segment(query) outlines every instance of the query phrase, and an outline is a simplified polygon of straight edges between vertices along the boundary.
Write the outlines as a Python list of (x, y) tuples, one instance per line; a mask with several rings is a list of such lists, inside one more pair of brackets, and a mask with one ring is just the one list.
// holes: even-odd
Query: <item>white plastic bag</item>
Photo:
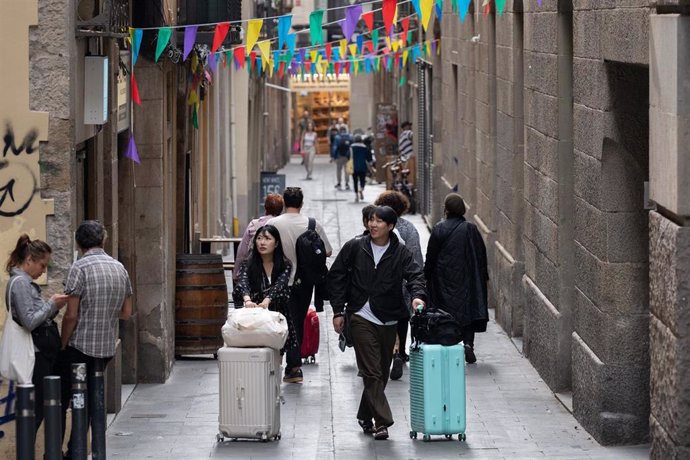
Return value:
[(271, 311), (261, 308), (241, 308), (229, 311), (227, 322), (222, 328), (222, 334), (226, 345), (230, 347), (267, 347), (275, 349), (281, 349), (287, 340), (288, 332), (287, 319), (280, 313)]
[(34, 347), (31, 333), (13, 320), (12, 313), (11, 292), (12, 286), (17, 278), (15, 277), (12, 281), (8, 290), (8, 294), (7, 298), (9, 309), (9, 314), (6, 319), (4, 329), (0, 343), (0, 373), (4, 378), (12, 380), (20, 384), (31, 384), (35, 360)]

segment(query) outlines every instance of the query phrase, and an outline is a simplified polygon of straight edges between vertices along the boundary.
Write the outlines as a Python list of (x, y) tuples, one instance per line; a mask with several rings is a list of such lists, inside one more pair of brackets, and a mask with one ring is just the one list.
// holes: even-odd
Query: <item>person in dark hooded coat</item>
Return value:
[(485, 332), (489, 318), (487, 294), (488, 274), (486, 248), (478, 228), (464, 218), (465, 206), (463, 198), (454, 192), (445, 197), (444, 205), (445, 219), (434, 226), (429, 241), (424, 269), (431, 306), (441, 309), (453, 315), (463, 328), (463, 342), (465, 346), (465, 356), (468, 363), (476, 362), (474, 351), (474, 339), (475, 333)]

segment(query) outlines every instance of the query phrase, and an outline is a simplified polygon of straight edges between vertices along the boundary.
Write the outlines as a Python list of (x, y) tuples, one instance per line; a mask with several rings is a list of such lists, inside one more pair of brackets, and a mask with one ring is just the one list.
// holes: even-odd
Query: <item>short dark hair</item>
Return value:
[(365, 226), (366, 227), (369, 220), (370, 220), (371, 216), (376, 208), (376, 206), (371, 204), (366, 206), (361, 210), (362, 214), (362, 219)]
[(288, 187), (283, 191), (283, 196), (284, 204), (286, 208), (302, 208), (304, 198), (302, 190), (300, 187)]
[(404, 121), (401, 126), (403, 130), (406, 128), (410, 128), (412, 127), (412, 123), (408, 121)]
[(281, 195), (273, 193), (269, 193), (266, 197), (264, 205), (265, 210), (267, 215), (278, 216), (282, 213), (284, 205), (284, 201)]
[(409, 199), (402, 193), (397, 191), (384, 191), (379, 195), (374, 204), (378, 206), (388, 206), (392, 208), (396, 213), (399, 217), (403, 214), (409, 209), (410, 205)]
[(78, 245), (84, 250), (88, 250), (95, 247), (101, 247), (107, 235), (105, 228), (100, 222), (93, 220), (86, 220), (80, 224), (75, 233), (75, 239)]
[(371, 217), (375, 216), (379, 218), (388, 224), (392, 224), (394, 227), (397, 223), (398, 217), (395, 211), (389, 206), (377, 206), (374, 210)]

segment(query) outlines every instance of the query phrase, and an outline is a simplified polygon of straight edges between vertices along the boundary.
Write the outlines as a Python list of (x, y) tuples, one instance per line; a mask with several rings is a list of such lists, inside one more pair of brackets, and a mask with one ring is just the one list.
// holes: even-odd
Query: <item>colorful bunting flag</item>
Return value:
[(347, 48), (347, 40), (343, 39), (342, 38), (339, 42), (340, 56), (341, 59), (345, 59), (346, 58)]
[(348, 46), (350, 53), (351, 57), (357, 55), (357, 45), (355, 44), (351, 44)]
[(290, 54), (294, 54), (295, 50), (296, 42), (296, 34), (293, 33), (288, 35), (286, 40), (287, 44), (288, 52)]
[(215, 74), (217, 69), (217, 61), (218, 55), (216, 54), (210, 54), (208, 57), (208, 64), (210, 69), (213, 74)]
[(325, 50), (326, 58), (328, 61), (331, 61), (332, 51), (332, 45), (331, 43), (327, 43), (325, 46)]
[(257, 43), (262, 59), (263, 66), (267, 65), (268, 62), (270, 58), (270, 56), (271, 40), (264, 40)]
[(362, 35), (358, 35), (356, 41), (358, 53), (360, 56), (362, 53), (364, 40), (364, 36)]
[(372, 42), (374, 50), (376, 50), (378, 49), (379, 37), (379, 30), (377, 29), (372, 32)]
[(143, 30), (139, 29), (130, 29), (130, 39), (132, 46), (132, 67), (134, 67), (138, 58), (140, 48), (143, 35)]
[(316, 10), (311, 12), (309, 20), (310, 22), (310, 37), (312, 45), (323, 44), (324, 42), (323, 37), (322, 22), (324, 10)]
[(157, 38), (157, 42), (155, 54), (155, 62), (157, 62), (160, 56), (166, 47), (170, 39), (172, 30), (170, 27), (164, 27), (159, 29)]
[(214, 53), (216, 52), (223, 42), (228, 33), (230, 26), (230, 22), (224, 22), (216, 25), (214, 36), (212, 44), (211, 52)]
[(435, 4), (435, 8), (437, 20), (438, 20), (440, 24), (442, 21), (442, 0), (437, 0)]
[(278, 18), (278, 49), (282, 50), (288, 39), (289, 31), (291, 27), (292, 19), (292, 15), (285, 15)]
[(361, 15), (362, 20), (365, 22), (370, 33), (373, 33), (374, 29), (373, 27), (374, 23), (374, 13), (372, 10)]
[(420, 0), (421, 15), (420, 19), (425, 32), (427, 31), (431, 16), (431, 12), (433, 7), (434, 0)]
[(128, 158), (138, 164), (140, 164), (140, 159), (137, 147), (135, 142), (133, 133), (131, 133), (129, 143), (126, 151), (124, 157)]
[(420, 0), (411, 0), (411, 2), (415, 10), (417, 16), (421, 21), (422, 16), (422, 12), (420, 6)]
[(355, 30), (360, 17), (362, 12), (362, 6), (359, 4), (355, 4), (348, 7), (345, 12), (345, 17), (341, 24), (342, 30), (346, 40), (350, 41)]
[(496, 0), (496, 8), (499, 15), (500, 16), (503, 14), (505, 6), (505, 0)]
[(461, 21), (464, 22), (466, 16), (471, 2), (471, 0), (459, 0), (459, 12)]
[(247, 29), (246, 48), (246, 53), (251, 53), (259, 37), (260, 33), (263, 23), (263, 19), (252, 19), (248, 21)]
[(131, 74), (131, 93), (132, 101), (141, 106), (141, 101), (138, 87), (133, 71)]
[(192, 114), (192, 124), (195, 129), (199, 129), (198, 118), (197, 109), (197, 105), (196, 103), (193, 107)]
[(382, 11), (385, 29), (387, 34), (389, 35), (392, 33), (393, 23), (393, 19), (396, 14), (397, 5), (396, 0), (383, 0), (383, 4)]
[(244, 47), (241, 46), (234, 49), (234, 59), (236, 67), (235, 66), (236, 70), (240, 68), (244, 68), (246, 52)]
[(409, 51), (410, 50), (406, 49), (403, 51), (402, 58), (403, 66), (405, 66), (407, 62), (409, 53)]
[(403, 38), (403, 46), (405, 46), (407, 42), (407, 37), (409, 29), (409, 23), (410, 17), (406, 17), (401, 20), (402, 31), (401, 35)]

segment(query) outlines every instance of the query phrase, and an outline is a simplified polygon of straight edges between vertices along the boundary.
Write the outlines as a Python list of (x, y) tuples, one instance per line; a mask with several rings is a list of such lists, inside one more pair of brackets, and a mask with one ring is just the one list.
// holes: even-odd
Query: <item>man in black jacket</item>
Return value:
[(365, 433), (372, 433), (377, 440), (388, 439), (388, 427), (393, 424), (392, 413), (384, 392), (388, 380), (397, 330), (397, 321), (408, 316), (407, 306), (403, 304), (402, 297), (403, 280), (407, 281), (407, 286), (411, 293), (413, 307), (424, 304), (426, 293), (422, 267), (415, 261), (412, 253), (400, 243), (393, 230), (397, 221), (397, 214), (389, 206), (380, 206), (375, 209), (369, 220), (369, 234), (348, 241), (343, 247), (331, 268), (328, 281), (331, 292), (331, 303), (334, 313), (333, 325), (336, 332), (341, 333), (345, 325), (344, 311), (347, 304), (348, 320), (360, 374), (363, 379), (364, 387), (357, 416), (360, 425)]

